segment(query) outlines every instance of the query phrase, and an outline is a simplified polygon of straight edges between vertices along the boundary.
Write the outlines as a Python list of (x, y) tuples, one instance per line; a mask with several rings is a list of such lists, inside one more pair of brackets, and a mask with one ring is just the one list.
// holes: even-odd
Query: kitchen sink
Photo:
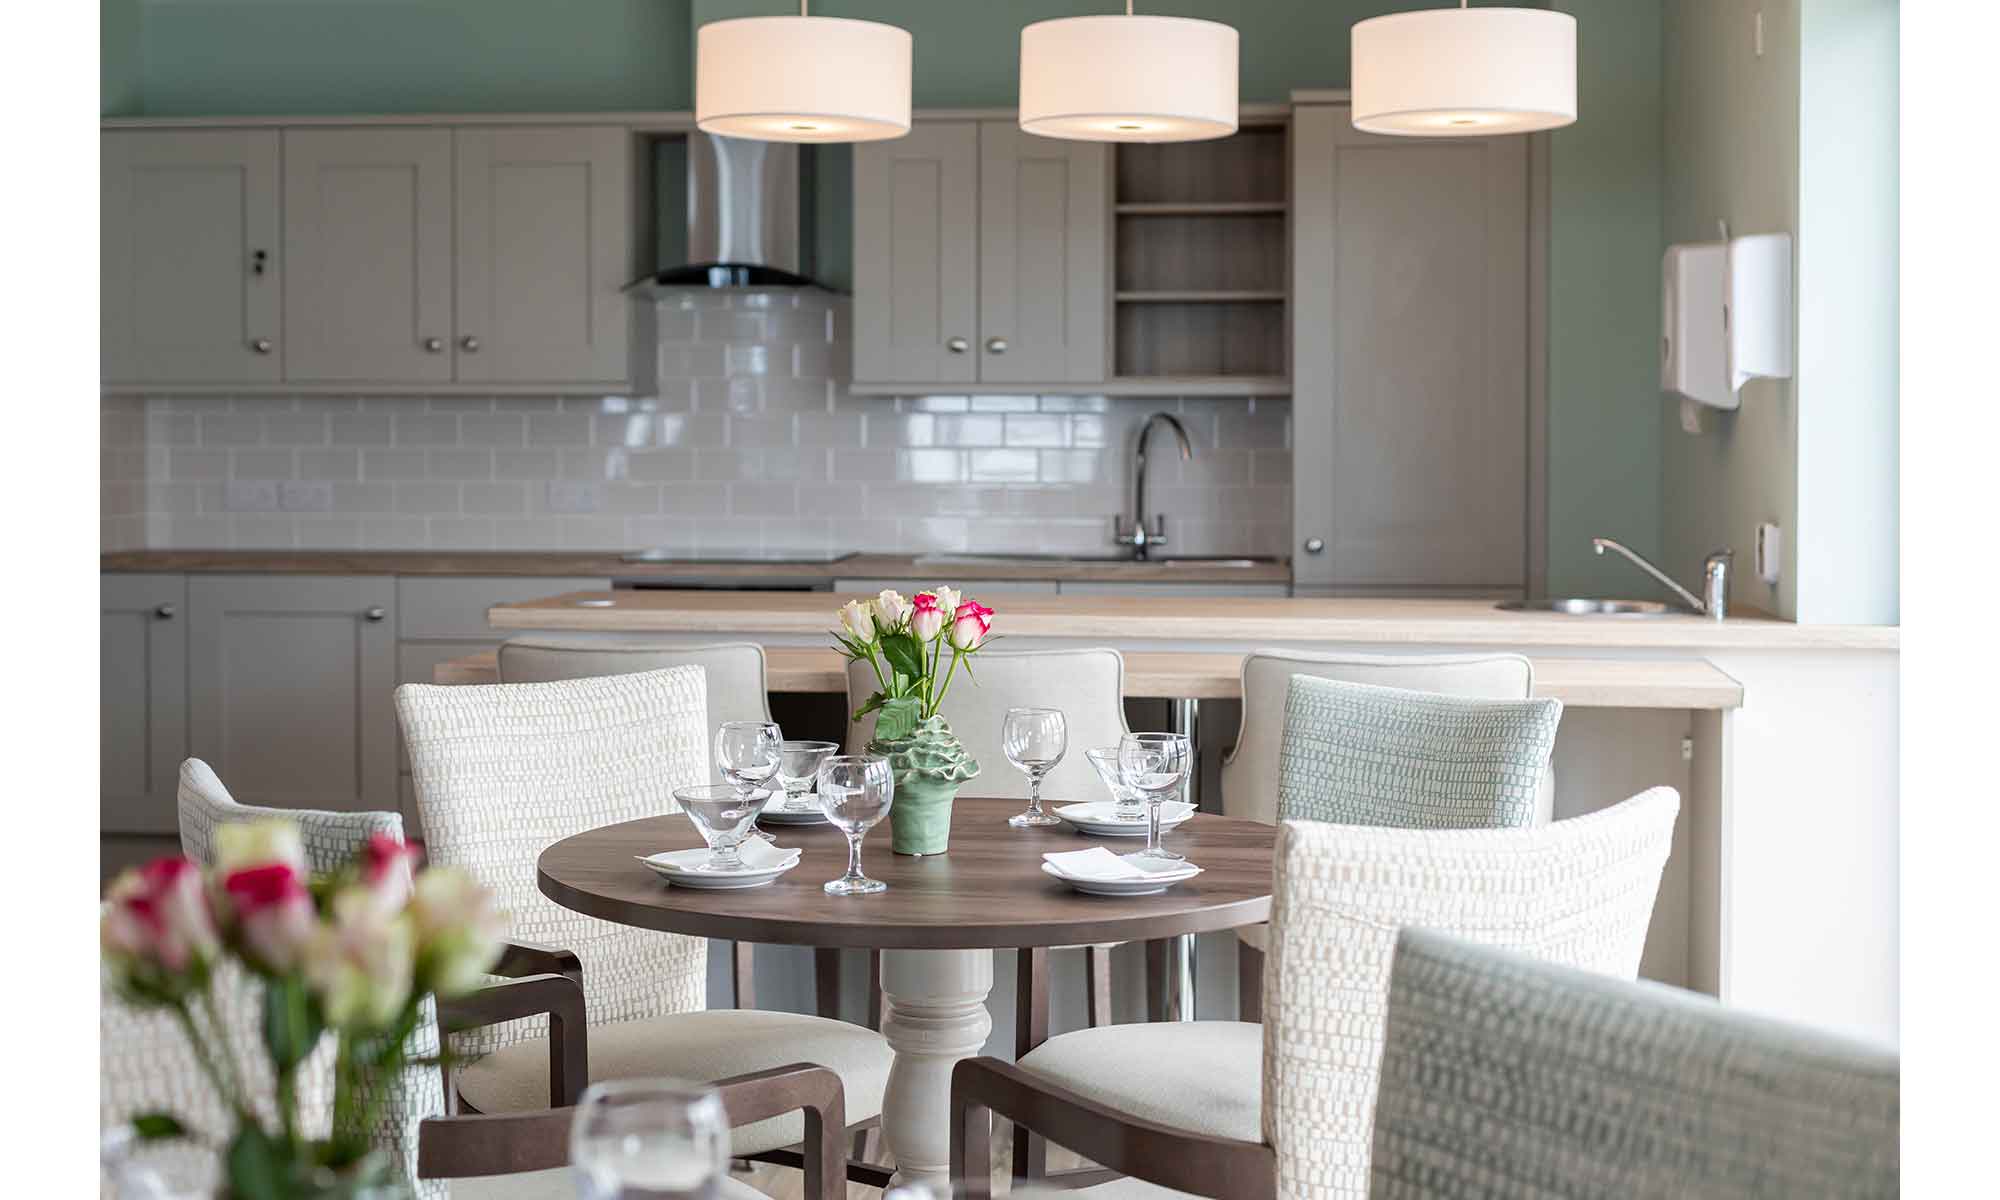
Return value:
[(1688, 610), (1656, 601), (1563, 597), (1532, 601), (1505, 601), (1495, 607), (1509, 611), (1550, 612), (1568, 615), (1624, 617), (1651, 617), (1681, 615), (1693, 615)]
[(1278, 565), (1278, 559), (1231, 556), (1176, 556), (1140, 561), (1125, 555), (1106, 555), (1031, 553), (945, 553), (920, 554), (913, 561), (918, 567), (981, 566), (1031, 566), (1072, 563), (1097, 565), (1129, 563), (1165, 567), (1211, 567), (1241, 569)]

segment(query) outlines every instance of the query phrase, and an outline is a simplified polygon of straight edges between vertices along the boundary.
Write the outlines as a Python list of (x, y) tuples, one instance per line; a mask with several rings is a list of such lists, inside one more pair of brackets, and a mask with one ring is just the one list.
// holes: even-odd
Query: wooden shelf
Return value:
[(1196, 216), (1283, 215), (1289, 208), (1285, 201), (1225, 201), (1221, 202), (1129, 202), (1116, 204), (1113, 209), (1118, 215), (1141, 216)]
[(1114, 298), (1121, 303), (1246, 303), (1283, 302), (1287, 297), (1283, 290), (1147, 290), (1143, 291), (1117, 291)]
[(1286, 376), (1220, 375), (1157, 376), (1119, 375), (1107, 382), (1100, 390), (1105, 395), (1222, 395), (1239, 396), (1290, 395), (1292, 382)]

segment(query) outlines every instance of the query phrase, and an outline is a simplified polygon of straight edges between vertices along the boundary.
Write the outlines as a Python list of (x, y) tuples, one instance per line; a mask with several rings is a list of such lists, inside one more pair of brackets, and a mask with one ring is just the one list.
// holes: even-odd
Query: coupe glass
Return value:
[(1124, 783), (1120, 771), (1118, 746), (1087, 749), (1086, 757), (1114, 799), (1115, 805), (1112, 816), (1115, 821), (1136, 823), (1147, 819), (1142, 795)]
[(756, 818), (770, 798), (770, 791), (757, 792), (746, 796), (731, 784), (676, 787), (672, 794), (707, 842), (710, 850), (709, 860), (698, 869), (703, 871), (732, 872), (745, 870), (746, 866), (739, 854), (739, 846), (750, 833)]
[(1160, 816), (1163, 803), (1177, 795), (1187, 776), (1191, 760), (1191, 748), (1187, 735), (1168, 733), (1129, 733), (1122, 738), (1118, 749), (1119, 771), (1123, 782), (1145, 798), (1148, 817), (1147, 846), (1141, 856), (1168, 861), (1181, 861), (1185, 857), (1160, 845)]
[(861, 851), (864, 834), (891, 811), (895, 779), (889, 763), (883, 756), (831, 756), (821, 764), (817, 778), (818, 799), (830, 822), (847, 836), (849, 854), (846, 872), (841, 878), (824, 884), (824, 891), (830, 895), (847, 896), (868, 894), (886, 890), (886, 883), (866, 877), (861, 870)]
[(787, 797), (781, 810), (790, 813), (806, 813), (819, 811), (817, 805), (808, 798), (814, 786), (820, 765), (826, 758), (840, 750), (836, 743), (821, 741), (786, 740), (781, 743), (781, 755), (778, 776)]
[(720, 1097), (710, 1087), (668, 1079), (627, 1079), (595, 1083), (584, 1091), (571, 1124), (570, 1157), (581, 1200), (712, 1200), (719, 1195), (730, 1149), (729, 1125)]
[(1042, 778), (1060, 762), (1066, 752), (1066, 724), (1063, 713), (1056, 708), (1009, 708), (1003, 721), (1002, 748), (1009, 762), (1029, 776), (1031, 795), (1027, 810), (1010, 818), (1008, 824), (1017, 828), (1060, 825), (1060, 819), (1043, 811), (1040, 793)]
[[(736, 787), (747, 803), (754, 792), (764, 788), (778, 772), (780, 768), (782, 735), (778, 725), (770, 722), (735, 721), (723, 723), (718, 729), (714, 741), (715, 762), (724, 779)], [(770, 834), (752, 828), (751, 835), (767, 841), (775, 840)]]

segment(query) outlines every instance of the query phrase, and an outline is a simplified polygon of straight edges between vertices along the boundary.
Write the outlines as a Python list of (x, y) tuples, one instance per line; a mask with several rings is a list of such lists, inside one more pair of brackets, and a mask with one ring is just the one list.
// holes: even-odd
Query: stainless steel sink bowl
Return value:
[(1096, 555), (1037, 553), (959, 553), (943, 552), (918, 555), (913, 560), (918, 567), (965, 565), (1014, 565), (1026, 567), (1059, 563), (1106, 564), (1131, 563), (1164, 567), (1204, 567), (1240, 569), (1277, 565), (1278, 559), (1232, 556), (1173, 556), (1140, 561), (1128, 555)]
[(1653, 617), (1675, 615), (1692, 615), (1687, 610), (1656, 601), (1563, 597), (1542, 600), (1501, 602), (1495, 607), (1506, 611), (1549, 612), (1578, 616)]

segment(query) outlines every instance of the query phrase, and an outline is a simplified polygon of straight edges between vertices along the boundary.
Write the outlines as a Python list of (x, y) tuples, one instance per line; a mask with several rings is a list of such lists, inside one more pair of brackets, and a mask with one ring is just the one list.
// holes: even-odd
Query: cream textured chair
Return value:
[(1725, 1007), (1707, 997), (1655, 984), (1620, 982), (1413, 929), (1400, 934), (1391, 971), (1386, 1030), (1373, 1127), (1370, 1196), (1391, 1200), (1477, 1195), (1504, 1200), (1552, 1194), (1636, 1197), (1884, 1197), (1899, 1193), (1900, 1069), (1896, 1054)]
[[(660, 671), (562, 682), (476, 686), (404, 685), (395, 693), (432, 863), (463, 868), (497, 893), (520, 935), (574, 952), (587, 1005), (589, 1074), (592, 1079), (661, 1075), (708, 1080), (804, 1061), (825, 1065), (841, 1076), (850, 1122), (877, 1117), (892, 1055), (879, 1033), (822, 1017), (752, 1010), (705, 1011), (706, 946), (702, 939), (619, 926), (567, 910), (542, 896), (535, 883), (538, 855), (551, 843), (598, 826), (678, 811), (671, 790), (709, 778), (708, 724), (703, 669), (685, 666)], [(457, 1094), (482, 1113), (518, 1112), (548, 1106), (551, 1096), (547, 1038), (539, 1028), (513, 1021), (452, 1042), (458, 1053), (479, 1056), (456, 1074)], [(800, 1143), (803, 1121), (796, 1115), (759, 1121), (735, 1133), (735, 1153), (747, 1157)]]
[(1396, 829), (1286, 821), (1278, 830), (1266, 1021), (1128, 1025), (1078, 1031), (1053, 1038), (1013, 1066), (990, 1058), (965, 1059), (953, 1071), (953, 1175), (990, 1155), (990, 1113), (1005, 1117), (1112, 1170), (1146, 1182), (1212, 1197), (1317, 1197), (1366, 1195), (1369, 1139), (1391, 956), (1399, 927), (1428, 927), (1590, 971), (1630, 979), (1637, 969), (1680, 801), (1671, 789), (1657, 787), (1600, 812), (1535, 828), (1463, 830)]
[[(1533, 664), (1519, 654), (1391, 655), (1346, 655), (1260, 648), (1245, 656), (1241, 671), (1243, 701), (1237, 740), (1224, 759), (1219, 777), (1225, 815), (1275, 823), (1281, 783), (1281, 751), (1285, 712), (1292, 676), (1299, 675), (1470, 698), (1517, 700), (1532, 696)], [(1266, 930), (1262, 925), (1239, 928), (1239, 1014), (1248, 1021), (1259, 1014)], [(1549, 771), (1538, 794), (1536, 824), (1547, 823), (1553, 812), (1554, 779)]]

